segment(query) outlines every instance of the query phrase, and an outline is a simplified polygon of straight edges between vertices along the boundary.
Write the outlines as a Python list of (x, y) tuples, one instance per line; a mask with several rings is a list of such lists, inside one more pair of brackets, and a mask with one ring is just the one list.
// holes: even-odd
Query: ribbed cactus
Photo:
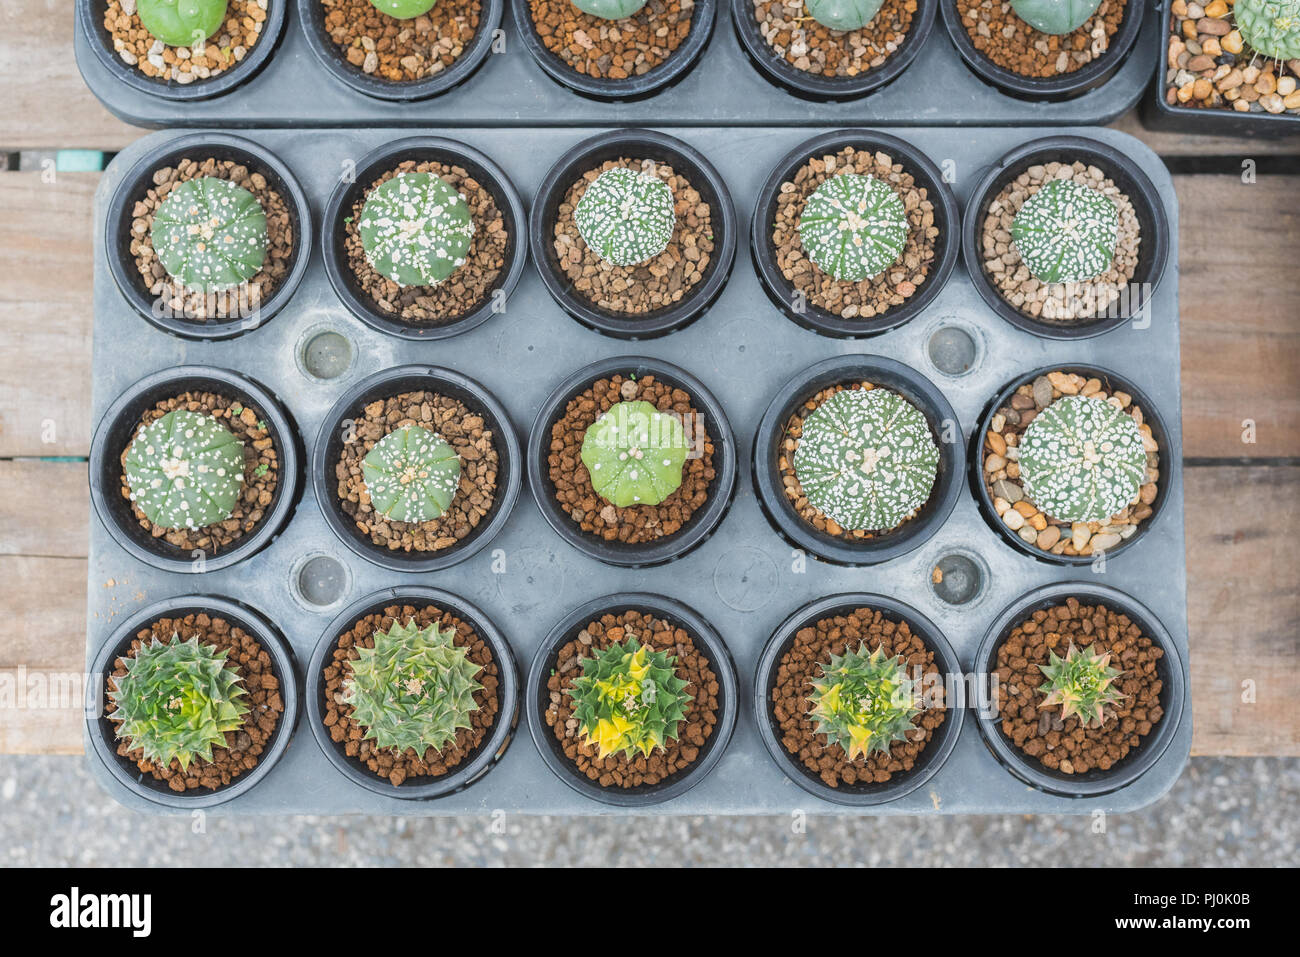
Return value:
[(908, 224), (903, 203), (897, 192), (884, 182), (869, 175), (843, 173), (827, 179), (807, 199), (798, 226), (801, 245), (818, 268), (839, 281), (857, 282), (880, 274), (901, 258), (908, 234)]
[(201, 528), (229, 518), (240, 496), (244, 475), (243, 444), (213, 416), (174, 409), (139, 431), (128, 450), (124, 462), (124, 470), (132, 500), (155, 526), (168, 529)]
[(1060, 706), (1062, 720), (1076, 715), (1083, 724), (1101, 726), (1125, 696), (1114, 683), (1123, 673), (1109, 666), (1110, 652), (1097, 656), (1094, 645), (1080, 651), (1071, 643), (1064, 659), (1059, 657), (1054, 650), (1049, 650), (1049, 664), (1038, 666), (1048, 680), (1039, 686), (1039, 692), (1045, 696), (1038, 706), (1039, 710), (1052, 706)]
[(470, 210), (465, 198), (440, 177), (426, 173), (400, 173), (372, 190), (367, 198), (357, 227), (368, 262), (380, 274), (402, 286), (435, 285), (444, 281), (465, 262), (474, 232)]
[(860, 29), (874, 18), (883, 4), (883, 0), (804, 0), (808, 13), (819, 23), (833, 30), (844, 31)]
[(1119, 218), (1115, 204), (1098, 190), (1071, 180), (1056, 179), (1044, 185), (1023, 203), (1012, 223), (1012, 239), (1026, 266), (1034, 277), (1045, 283), (1080, 282), (1092, 279), (1106, 272), (1113, 262), (1117, 243)]
[(369, 0), (376, 10), (398, 19), (411, 19), (427, 13), (435, 4), (437, 0)]
[(587, 429), (581, 452), (581, 458), (589, 473), (595, 492), (619, 508), (634, 505), (658, 505), (681, 485), (683, 465), (689, 450), (683, 426), (678, 417), (660, 412), (650, 403), (644, 401), (618, 402)]
[(596, 745), (600, 759), (619, 752), (630, 759), (638, 753), (645, 756), (675, 740), (690, 697), (683, 690), (689, 682), (675, 675), (676, 658), (642, 644), (630, 633), (623, 642), (612, 644), (596, 655), (582, 660), (582, 675), (574, 680), (570, 693), (575, 703), (574, 713), (581, 733), (588, 743)]
[(212, 760), (212, 746), (226, 746), (225, 733), (240, 730), (247, 707), (237, 670), (228, 664), (226, 651), (217, 651), (215, 645), (201, 645), (196, 637), (183, 641), (175, 633), (167, 643), (155, 639), (142, 645), (134, 655), (123, 659), (127, 674), (115, 680), (117, 689), (108, 691), (114, 709), (108, 717), (120, 723), (116, 734), (133, 750), (142, 749), (144, 758), (164, 769), (175, 759), (184, 772), (195, 759)]
[(189, 289), (207, 292), (223, 290), (252, 279), (261, 269), (265, 260), (268, 232), (265, 212), (254, 194), (220, 177), (199, 177), (178, 184), (155, 212), (150, 237), (160, 262), (169, 275)]
[(1023, 20), (1038, 31), (1049, 34), (1060, 35), (1071, 33), (1087, 22), (1099, 7), (1101, 0), (1009, 0), (1014, 12)]
[(641, 10), (648, 0), (573, 0), (574, 5), (587, 14), (606, 20), (619, 20), (632, 16)]
[(1300, 0), (1237, 0), (1232, 9), (1233, 19), (1244, 40), (1252, 49), (1265, 56), (1280, 60), (1300, 59)]
[(363, 478), (373, 508), (378, 514), (395, 521), (418, 523), (438, 518), (447, 510), (458, 488), (461, 466), (457, 453), (437, 434), (416, 425), (396, 429), (381, 439), (362, 460)]
[(829, 744), (839, 744), (850, 761), (873, 752), (888, 752), (893, 742), (905, 740), (920, 710), (916, 682), (909, 678), (904, 660), (900, 657), (887, 658), (879, 646), (868, 654), (865, 643), (861, 643), (856, 651), (849, 650), (842, 656), (831, 655), (830, 665), (822, 665), (822, 676), (812, 681), (813, 691), (809, 696), (809, 715), (816, 724), (816, 732), (826, 735)]
[(617, 266), (632, 266), (648, 261), (663, 252), (670, 242), (676, 221), (672, 191), (666, 182), (650, 173), (621, 167), (614, 167), (600, 174), (585, 190), (574, 211), (574, 220), (582, 239), (603, 260)]
[(466, 648), (454, 644), (454, 629), (441, 627), (436, 623), (421, 627), (412, 618), (404, 624), (395, 621), (387, 631), (374, 634), (374, 648), (357, 647), (360, 657), (350, 662), (351, 675), (343, 681), (342, 702), (353, 706), (352, 718), (378, 747), (401, 752), (410, 747), (420, 757), (430, 748), (440, 751), (455, 738), (457, 730), (470, 728), (472, 715), (479, 708), (472, 695), (483, 688), (477, 678), (483, 667), (468, 659)]
[(136, 9), (142, 24), (153, 37), (171, 46), (188, 46), (201, 42), (215, 34), (225, 21), (229, 0), (137, 0)]

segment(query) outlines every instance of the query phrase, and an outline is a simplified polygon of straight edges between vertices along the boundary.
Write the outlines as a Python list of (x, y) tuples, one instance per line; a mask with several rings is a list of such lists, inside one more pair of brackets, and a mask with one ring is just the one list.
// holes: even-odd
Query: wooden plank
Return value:
[[(0, 460), (0, 487), (6, 489), (6, 494), (0, 497), (0, 555), (85, 558), (87, 554), (87, 530), (89, 519), (89, 495), (86, 463), (30, 460)], [(33, 521), (29, 504), (34, 501), (50, 502), (40, 522)]]
[(1232, 137), (1192, 133), (1165, 132), (1150, 130), (1143, 126), (1136, 111), (1131, 111), (1109, 126), (1139, 138), (1154, 151), (1163, 157), (1238, 157), (1242, 158), (1300, 154), (1300, 134), (1271, 138)]
[[(35, 754), (78, 755), (83, 753), (81, 694), (85, 679), (79, 667), (76, 672), (57, 672), (48, 670), (0, 669), (0, 701), (5, 695), (14, 694), (12, 702), (0, 703), (0, 754)], [(52, 698), (57, 706), (49, 706)]]
[(21, 667), (62, 670), (79, 669), (84, 658), (86, 642), (86, 587), (87, 562), (86, 558), (55, 558), (24, 556), (0, 556), (0, 580), (7, 584), (6, 614), (0, 620), (0, 668)]

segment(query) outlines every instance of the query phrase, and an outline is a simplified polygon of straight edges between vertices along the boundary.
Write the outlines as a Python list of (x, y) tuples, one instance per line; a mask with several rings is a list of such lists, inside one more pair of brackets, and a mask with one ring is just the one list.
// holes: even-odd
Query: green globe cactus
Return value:
[(908, 224), (903, 203), (897, 192), (884, 182), (869, 175), (844, 173), (827, 179), (807, 198), (798, 226), (801, 245), (817, 267), (837, 280), (855, 283), (878, 275), (900, 259), (908, 236)]
[(622, 267), (637, 265), (660, 255), (669, 245), (676, 222), (673, 195), (668, 184), (650, 172), (614, 167), (600, 174), (585, 190), (574, 211), (574, 220), (582, 239), (604, 261)]
[(1034, 277), (1045, 283), (1084, 282), (1105, 273), (1113, 262), (1117, 244), (1119, 217), (1115, 204), (1098, 190), (1072, 180), (1056, 179), (1044, 185), (1023, 203), (1012, 223), (1012, 239), (1024, 263)]
[(826, 735), (828, 744), (838, 744), (845, 752), (849, 761), (874, 752), (888, 752), (894, 742), (906, 740), (921, 709), (916, 682), (908, 677), (905, 661), (900, 657), (887, 658), (879, 645), (868, 654), (865, 643), (861, 643), (856, 651), (849, 650), (842, 656), (831, 655), (830, 665), (822, 665), (822, 676), (812, 681), (813, 691), (809, 696), (809, 717), (816, 723), (816, 732)]
[(380, 274), (402, 286), (438, 285), (464, 264), (475, 231), (467, 200), (440, 177), (426, 173), (400, 173), (372, 190), (367, 197), (358, 226), (361, 240), (368, 262)]
[(596, 655), (582, 660), (582, 675), (575, 679), (570, 690), (579, 730), (587, 742), (596, 746), (600, 759), (619, 752), (629, 759), (639, 753), (645, 757), (675, 739), (691, 698), (683, 691), (689, 682), (675, 675), (676, 657), (641, 644), (635, 635), (629, 634), (623, 642), (612, 644)]
[(373, 740), (378, 747), (402, 752), (409, 748), (422, 757), (429, 748), (440, 751), (455, 738), (458, 729), (471, 728), (471, 719), (478, 706), (473, 696), (484, 687), (477, 679), (483, 667), (469, 659), (466, 647), (454, 645), (454, 628), (441, 628), (437, 622), (421, 627), (411, 618), (404, 624), (394, 621), (388, 630), (374, 634), (374, 648), (357, 647), (360, 657), (349, 663), (351, 674), (344, 680), (341, 701), (353, 707), (352, 717), (362, 728), (366, 739)]
[(1093, 16), (1102, 0), (1010, 0), (1011, 6), (1018, 16), (1036, 30), (1047, 34), (1060, 35), (1071, 33), (1083, 25)]
[(618, 402), (587, 429), (581, 451), (581, 458), (588, 471), (596, 493), (617, 507), (659, 504), (681, 486), (683, 466), (689, 450), (684, 429), (679, 417), (660, 412), (648, 401)]
[(175, 759), (184, 772), (196, 758), (211, 762), (213, 746), (225, 747), (225, 733), (239, 730), (249, 709), (242, 699), (246, 693), (237, 670), (227, 662), (227, 651), (217, 651), (216, 645), (201, 645), (196, 637), (183, 641), (175, 633), (167, 643), (156, 639), (141, 645), (134, 655), (123, 658), (127, 674), (115, 679), (116, 689), (108, 692), (114, 709), (107, 717), (118, 722), (117, 737), (126, 741), (129, 749), (142, 751), (145, 759), (165, 769)]
[(1268, 57), (1282, 61), (1300, 59), (1300, 0), (1237, 0), (1232, 9), (1232, 15), (1238, 30), (1251, 49)]
[(178, 184), (156, 210), (151, 231), (151, 240), (160, 262), (168, 274), (188, 289), (206, 292), (220, 291), (250, 280), (260, 272), (265, 260), (268, 232), (265, 212), (254, 194), (220, 177), (199, 177)]
[(1097, 656), (1094, 644), (1079, 652), (1071, 642), (1065, 658), (1059, 657), (1054, 650), (1049, 650), (1049, 664), (1038, 666), (1047, 679), (1037, 690), (1046, 697), (1038, 704), (1039, 709), (1055, 706), (1061, 707), (1061, 720), (1077, 715), (1082, 724), (1100, 727), (1126, 697), (1114, 683), (1123, 673), (1109, 666), (1110, 652)]
[(242, 442), (212, 416), (183, 410), (173, 410), (141, 429), (128, 449), (124, 461), (124, 469), (131, 499), (156, 527), (171, 529), (196, 529), (229, 519), (239, 498), (244, 477), (245, 462)]
[(369, 0), (373, 7), (382, 13), (398, 19), (413, 19), (426, 13), (435, 6), (436, 0)]
[(583, 12), (598, 18), (608, 20), (620, 20), (632, 16), (641, 10), (648, 0), (573, 0), (574, 5)]
[(225, 21), (229, 0), (137, 0), (136, 11), (143, 26), (155, 38), (170, 46), (188, 46), (200, 43), (215, 34)]
[(793, 458), (794, 471), (810, 504), (847, 530), (888, 531), (898, 526), (930, 498), (941, 456), (924, 415), (918, 408), (893, 391), (879, 389), (842, 389), (826, 399), (804, 419), (801, 437)]
[(362, 463), (363, 479), (373, 507), (378, 514), (394, 521), (420, 523), (438, 518), (447, 510), (458, 488), (462, 465), (456, 453), (438, 434), (417, 426), (397, 428), (381, 439), (364, 458)]
[(809, 14), (814, 20), (830, 29), (840, 31), (848, 31), (860, 29), (874, 18), (883, 4), (883, 0), (804, 0)]

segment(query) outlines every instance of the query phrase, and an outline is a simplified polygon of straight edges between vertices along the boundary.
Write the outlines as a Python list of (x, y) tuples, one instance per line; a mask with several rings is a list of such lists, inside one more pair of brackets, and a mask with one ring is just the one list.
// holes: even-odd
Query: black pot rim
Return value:
[[(817, 135), (800, 143), (777, 163), (759, 191), (751, 217), (750, 240), (751, 256), (763, 290), (779, 311), (796, 324), (824, 336), (838, 338), (867, 338), (895, 329), (921, 314), (945, 288), (960, 255), (961, 208), (941, 172), (922, 151), (896, 136), (866, 128), (845, 128)], [(839, 317), (808, 302), (801, 314), (790, 304), (796, 288), (782, 274), (774, 259), (771, 241), (774, 201), (782, 185), (815, 154), (850, 146), (882, 149), (899, 159), (932, 199), (940, 232), (934, 265), (916, 296), (878, 316), (866, 319)]]
[(970, 457), (970, 480), (979, 509), (985, 520), (1009, 544), (1025, 555), (1046, 563), (1061, 566), (1088, 566), (1095, 560), (1095, 556), (1053, 555), (1025, 542), (999, 518), (983, 479), (983, 439), (989, 430), (992, 418), (1019, 386), (1054, 371), (1074, 372), (1098, 378), (1113, 388), (1127, 393), (1142, 410), (1144, 423), (1150, 426), (1160, 457), (1160, 482), (1151, 515), (1139, 525), (1133, 535), (1105, 553), (1110, 560), (1131, 549), (1156, 525), (1163, 515), (1170, 488), (1177, 480), (1177, 472), (1181, 467), (1181, 458), (1170, 449), (1170, 435), (1160, 414), (1148, 396), (1124, 377), (1103, 367), (1089, 363), (1075, 364), (1066, 362), (1045, 366), (1017, 376), (998, 392), (982, 413), (977, 430), (972, 435)]
[(344, 238), (343, 221), (354, 193), (364, 194), (371, 179), (381, 171), (385, 172), (414, 153), (468, 167), (494, 196), (501, 211), (512, 221), (508, 223), (509, 241), (506, 264), (499, 274), (495, 292), (500, 292), (504, 301), (512, 294), (524, 270), (527, 253), (528, 217), (518, 192), (504, 170), (482, 152), (456, 140), (435, 136), (410, 136), (390, 142), (368, 153), (358, 164), (354, 182), (338, 182), (329, 198), (324, 216), (321, 245), (327, 277), (337, 296), (354, 316), (376, 331), (408, 340), (429, 341), (445, 339), (476, 329), (498, 312), (495, 294), (489, 294), (476, 308), (456, 319), (439, 323), (409, 322), (382, 312), (361, 292), (353, 288), (351, 269), (341, 248)]
[[(970, 706), (975, 710), (976, 722), (987, 747), (1012, 776), (1039, 790), (1066, 797), (1081, 798), (1101, 796), (1128, 786), (1158, 762), (1176, 736), (1183, 716), (1186, 684), (1183, 673), (1182, 658), (1173, 637), (1153, 612), (1128, 594), (1105, 584), (1082, 582), (1052, 582), (1021, 595), (1000, 613), (983, 637), (973, 661), (979, 692)], [(1129, 617), (1164, 651), (1160, 700), (1164, 713), (1155, 730), (1133, 751), (1108, 771), (1094, 770), (1075, 776), (1052, 771), (1024, 754), (996, 727), (1001, 719), (988, 716), (988, 689), (985, 678), (1006, 633), (1036, 610), (1052, 606), (1074, 596), (1083, 604), (1098, 603)]]
[[(739, 686), (734, 661), (724, 640), (711, 623), (692, 607), (663, 595), (647, 592), (619, 592), (590, 600), (563, 617), (542, 640), (530, 663), (525, 689), (525, 707), (530, 734), (547, 768), (573, 790), (595, 801), (621, 807), (649, 807), (681, 796), (705, 778), (723, 757), (737, 723)], [(635, 610), (672, 621), (686, 628), (697, 648), (706, 653), (719, 684), (720, 698), (717, 724), (697, 759), (667, 782), (651, 786), (604, 788), (576, 772), (541, 716), (550, 694), (542, 692), (551, 664), (561, 645), (572, 638), (581, 627), (601, 614)]]
[[(655, 338), (684, 328), (705, 314), (725, 288), (734, 264), (738, 226), (734, 205), (723, 177), (701, 153), (678, 138), (650, 129), (626, 129), (602, 132), (571, 147), (551, 167), (535, 194), (529, 224), (529, 247), (534, 264), (550, 296), (569, 316), (591, 329), (613, 337), (630, 340)], [(720, 220), (714, 225), (715, 253), (705, 277), (677, 304), (644, 316), (619, 314), (601, 309), (574, 291), (569, 279), (556, 267), (552, 239), (554, 216), (549, 210), (558, 206), (570, 186), (597, 162), (597, 155), (637, 150), (664, 153), (687, 176), (695, 190), (713, 193), (711, 206), (719, 212)]]
[[(137, 560), (164, 571), (181, 574), (201, 574), (225, 568), (255, 555), (278, 537), (296, 507), (300, 491), (300, 474), (303, 458), (296, 426), (278, 398), (266, 387), (239, 372), (211, 366), (185, 365), (158, 370), (133, 383), (108, 406), (94, 430), (88, 466), (91, 502), (101, 524), (113, 536), (116, 544)], [(223, 387), (233, 398), (243, 396), (261, 411), (270, 428), (281, 466), (273, 505), (258, 525), (228, 549), (203, 559), (202, 568), (194, 568), (195, 557), (159, 539), (148, 539), (158, 550), (142, 545), (145, 535), (134, 522), (125, 527), (125, 507), (113, 508), (120, 500), (117, 477), (122, 470), (118, 458), (139, 423), (139, 413), (130, 416), (131, 409), (139, 404), (141, 412), (159, 398), (190, 389), (197, 381), (218, 393)], [(119, 427), (126, 432), (120, 444), (113, 433)], [(161, 554), (162, 548), (177, 554)]]
[[(494, 768), (512, 741), (518, 717), (519, 681), (516, 662), (509, 642), (492, 620), (479, 607), (445, 590), (421, 585), (401, 585), (380, 589), (353, 602), (330, 621), (315, 644), (306, 673), (305, 688), (308, 713), (314, 739), (331, 765), (352, 782), (374, 793), (406, 800), (426, 800), (458, 793), (473, 785)], [(471, 625), (488, 645), (499, 671), (498, 712), (494, 724), (472, 754), (444, 776), (411, 779), (414, 783), (395, 786), (343, 752), (331, 738), (325, 726), (322, 704), (323, 670), (342, 633), (363, 617), (396, 603), (435, 605)]]
[[(1170, 248), (1168, 216), (1156, 187), (1136, 163), (1114, 146), (1086, 137), (1065, 135), (1044, 137), (1027, 142), (1006, 153), (989, 168), (972, 192), (961, 227), (961, 243), (964, 262), (973, 286), (987, 305), (1002, 318), (1021, 330), (1043, 338), (1062, 340), (1079, 340), (1098, 336), (1124, 325), (1137, 312), (1149, 306), (1164, 275)], [(1135, 187), (1124, 191), (1139, 215), (1146, 213), (1154, 228), (1150, 237), (1143, 235), (1142, 243), (1150, 243), (1151, 259), (1145, 274), (1139, 269), (1130, 282), (1130, 288), (1138, 290), (1128, 310), (1115, 309), (1116, 315), (1091, 319), (1056, 321), (1036, 319), (1021, 312), (1004, 299), (984, 270), (980, 242), (984, 209), (1003, 185), (1001, 180), (1031, 165), (1042, 154), (1067, 153), (1099, 167), (1110, 175), (1126, 179)], [(1150, 284), (1149, 292), (1142, 292), (1143, 284)]]
[[(104, 250), (109, 270), (120, 294), (142, 318), (158, 329), (181, 338), (210, 341), (231, 339), (265, 326), (290, 302), (309, 266), (314, 239), (311, 207), (302, 188), (287, 166), (269, 150), (241, 136), (211, 130), (162, 139), (145, 152), (122, 177), (113, 192), (105, 219)], [(260, 308), (257, 324), (245, 329), (241, 318), (214, 320), (194, 320), (154, 314), (152, 299), (141, 285), (126, 237), (130, 230), (132, 203), (151, 185), (152, 172), (187, 155), (199, 155), (203, 148), (211, 148), (213, 155), (235, 154), (245, 166), (271, 174), (288, 206), (296, 229), (290, 272)]]
[[(527, 451), (528, 483), (534, 499), (546, 522), (564, 541), (585, 554), (607, 564), (629, 568), (640, 568), (671, 562), (695, 549), (714, 533), (728, 511), (735, 491), (738, 467), (738, 454), (732, 427), (720, 403), (699, 379), (672, 363), (648, 356), (614, 356), (585, 365), (562, 380), (541, 405), (528, 436)], [(553, 494), (554, 486), (544, 465), (551, 427), (571, 398), (602, 377), (632, 371), (639, 375), (650, 374), (689, 393), (695, 407), (703, 413), (715, 448), (715, 474), (704, 508), (694, 513), (684, 529), (653, 542), (634, 545), (607, 541), (583, 532), (560, 507)]]
[(692, 69), (710, 40), (716, 20), (718, 0), (696, 0), (690, 30), (686, 39), (666, 60), (643, 75), (619, 79), (593, 78), (579, 73), (546, 48), (538, 36), (527, 0), (510, 0), (510, 13), (516, 32), (536, 64), (550, 79), (580, 95), (597, 100), (623, 102), (638, 100), (651, 96), (679, 82)]
[[(521, 449), (515, 429), (504, 407), (489, 390), (472, 378), (449, 368), (423, 364), (410, 364), (382, 370), (357, 381), (327, 410), (311, 453), (311, 482), (317, 505), (331, 531), (350, 550), (372, 564), (395, 572), (430, 573), (464, 562), (488, 545), (506, 525), (518, 498), (522, 482)], [(437, 553), (410, 553), (380, 548), (356, 532), (354, 522), (341, 510), (336, 493), (333, 458), (329, 455), (332, 435), (337, 434), (337, 424), (353, 410), (361, 407), (367, 395), (385, 396), (407, 391), (396, 385), (385, 391), (384, 387), (404, 379), (427, 379), (426, 390), (458, 392), (473, 399), (465, 405), (488, 418), (496, 433), (498, 457), (504, 460), (498, 470), (497, 493), (492, 512), (467, 539)]]
[[(753, 691), (755, 720), (765, 748), (788, 779), (809, 793), (835, 804), (858, 806), (878, 805), (894, 801), (924, 785), (940, 770), (955, 748), (964, 720), (966, 708), (964, 676), (959, 658), (944, 634), (934, 623), (912, 606), (884, 595), (858, 592), (831, 595), (802, 605), (783, 620), (764, 644), (756, 666)], [(945, 692), (956, 700), (945, 702), (946, 719), (921, 754), (925, 759), (925, 766), (893, 775), (889, 782), (848, 785), (832, 788), (793, 761), (773, 726), (770, 699), (772, 681), (780, 660), (799, 629), (818, 620), (861, 607), (879, 610), (895, 620), (904, 620), (934, 654), (941, 673), (945, 675)]]
[(931, 34), (935, 21), (938, 0), (918, 0), (917, 14), (901, 45), (880, 67), (870, 69), (856, 77), (825, 77), (795, 68), (782, 58), (776, 56), (758, 28), (757, 20), (753, 13), (753, 0), (729, 0), (732, 22), (739, 43), (746, 56), (765, 80), (800, 98), (822, 102), (836, 102), (858, 99), (885, 87), (899, 77), (913, 61)]
[[(852, 566), (877, 564), (901, 557), (924, 544), (945, 524), (959, 498), (966, 469), (965, 446), (957, 416), (944, 394), (924, 375), (899, 361), (876, 355), (850, 354), (824, 359), (798, 372), (778, 390), (764, 412), (755, 433), (751, 461), (756, 496), (765, 516), (781, 536), (797, 547), (833, 564)], [(898, 539), (892, 531), (860, 543), (843, 542), (823, 535), (797, 515), (788, 504), (773, 456), (763, 454), (780, 440), (787, 419), (794, 409), (820, 388), (833, 382), (857, 381), (860, 377), (903, 395), (898, 383), (904, 383), (911, 394), (903, 396), (920, 407), (939, 442), (941, 470), (923, 511), (934, 504), (930, 513), (910, 519), (899, 529), (907, 533)], [(941, 441), (942, 424), (950, 419), (959, 438), (949, 444)]]
[[(252, 607), (232, 599), (216, 595), (190, 594), (159, 600), (142, 609), (115, 628), (97, 652), (89, 671), (96, 689), (95, 715), (87, 714), (84, 722), (91, 749), (114, 780), (142, 799), (174, 809), (201, 809), (223, 804), (249, 791), (271, 771), (290, 745), (300, 714), (300, 681), (292, 648), (266, 617)], [(138, 630), (162, 617), (203, 611), (232, 621), (254, 636), (271, 658), (284, 706), (272, 739), (254, 767), (218, 789), (174, 792), (115, 753), (116, 737), (107, 716), (107, 679), (114, 659), (124, 653)]]

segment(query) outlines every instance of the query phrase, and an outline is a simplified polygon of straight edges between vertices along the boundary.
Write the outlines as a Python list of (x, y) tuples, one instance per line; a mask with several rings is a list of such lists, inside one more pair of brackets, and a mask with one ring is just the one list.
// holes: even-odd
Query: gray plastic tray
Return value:
[[(615, 569), (581, 555), (551, 532), (529, 495), (522, 496), (503, 534), (470, 560), (433, 576), (399, 575), (369, 564), (342, 546), (327, 527), (309, 490), (281, 536), (253, 559), (204, 576), (163, 574), (131, 558), (96, 519), (90, 533), (88, 654), (91, 658), (117, 622), (148, 601), (196, 592), (228, 595), (254, 606), (278, 624), (304, 665), (327, 623), (348, 602), (395, 583), (427, 583), (458, 593), (484, 610), (510, 639), (523, 672), (542, 637), (567, 611), (590, 598), (619, 591), (654, 591), (685, 602), (712, 620), (733, 653), (741, 684), (739, 723), (726, 755), (703, 783), (679, 798), (635, 813), (712, 814), (863, 813), (817, 799), (792, 784), (764, 750), (752, 719), (753, 668), (765, 639), (791, 611), (815, 598), (842, 592), (880, 592), (909, 602), (942, 628), (967, 669), (986, 628), (1006, 606), (1034, 587), (1059, 580), (1103, 581), (1135, 596), (1164, 622), (1187, 662), (1183, 498), (1179, 469), (1164, 490), (1170, 514), (1098, 577), (1088, 568), (1058, 568), (1018, 554), (984, 521), (967, 486), (949, 520), (929, 542), (903, 558), (872, 568), (841, 568), (809, 560), (804, 574), (792, 571), (792, 551), (759, 511), (750, 477), (749, 450), (757, 424), (773, 393), (799, 370), (829, 356), (869, 352), (899, 359), (931, 378), (948, 395), (968, 438), (985, 403), (1014, 376), (1052, 363), (1095, 362), (1141, 385), (1164, 415), (1173, 456), (1181, 449), (1176, 245), (1155, 296), (1149, 328), (1126, 327), (1077, 344), (1030, 337), (989, 312), (960, 268), (928, 311), (901, 328), (864, 342), (832, 340), (801, 329), (778, 313), (760, 288), (743, 243), (731, 280), (710, 313), (683, 331), (645, 343), (622, 342), (589, 331), (559, 311), (530, 267), (503, 313), (466, 335), (435, 342), (409, 342), (376, 334), (349, 315), (328, 286), (318, 248), (295, 299), (267, 325), (233, 341), (185, 342), (156, 330), (133, 312), (115, 287), (105, 265), (102, 238), (106, 204), (124, 173), (143, 151), (179, 134), (159, 133), (132, 144), (107, 169), (96, 196), (95, 325), (93, 405), (96, 422), (113, 399), (145, 374), (186, 362), (240, 370), (279, 394), (310, 446), (331, 403), (362, 375), (411, 361), (450, 366), (480, 381), (506, 405), (521, 436), (556, 383), (595, 357), (644, 354), (673, 361), (701, 378), (728, 411), (741, 454), (737, 496), (715, 535), (677, 563), (644, 570)], [(614, 813), (616, 809), (582, 798), (547, 770), (521, 722), (500, 765), (464, 792), (428, 803), (383, 798), (352, 784), (327, 762), (306, 726), (300, 726), (282, 762), (256, 787), (218, 810), (233, 813), (389, 813), (423, 815), (469, 812)], [(1132, 786), (1098, 799), (1074, 800), (1035, 791), (1011, 776), (985, 748), (974, 720), (966, 719), (953, 755), (928, 785), (871, 814), (1119, 811), (1145, 806), (1170, 788), (1190, 754), (1191, 724), (1189, 707), (1175, 739), (1153, 769)], [(807, 129), (664, 129), (703, 151), (728, 181), (741, 218), (749, 216), (760, 185), (778, 159), (811, 134)], [(318, 218), (341, 165), (403, 134), (382, 129), (307, 135), (291, 131), (259, 131), (254, 138), (280, 156), (300, 179)], [(597, 129), (474, 130), (461, 138), (498, 161), (528, 199), (553, 159)], [(904, 136), (942, 166), (951, 159), (957, 195), (964, 202), (983, 168), (1033, 135), (1024, 129), (917, 129)], [(987, 569), (984, 592), (967, 606), (949, 607), (933, 593), (929, 576), (939, 558), (955, 550), (972, 555)], [(335, 605), (316, 609), (294, 596), (293, 573), (305, 556), (331, 554), (346, 563), (350, 583)], [(345, 375), (325, 383), (308, 377), (296, 358), (305, 339), (318, 327), (338, 331), (354, 345), (354, 362)], [(933, 366), (926, 343), (940, 325), (957, 325), (973, 336), (980, 352), (972, 370), (955, 378)], [(1071, 130), (1115, 145), (1139, 162), (1157, 187), (1177, 239), (1177, 204), (1169, 174), (1147, 146), (1114, 130)], [(88, 756), (95, 775), (116, 799), (136, 809), (164, 812), (115, 783), (97, 758)], [(494, 557), (504, 556), (505, 572), (493, 573)]]

